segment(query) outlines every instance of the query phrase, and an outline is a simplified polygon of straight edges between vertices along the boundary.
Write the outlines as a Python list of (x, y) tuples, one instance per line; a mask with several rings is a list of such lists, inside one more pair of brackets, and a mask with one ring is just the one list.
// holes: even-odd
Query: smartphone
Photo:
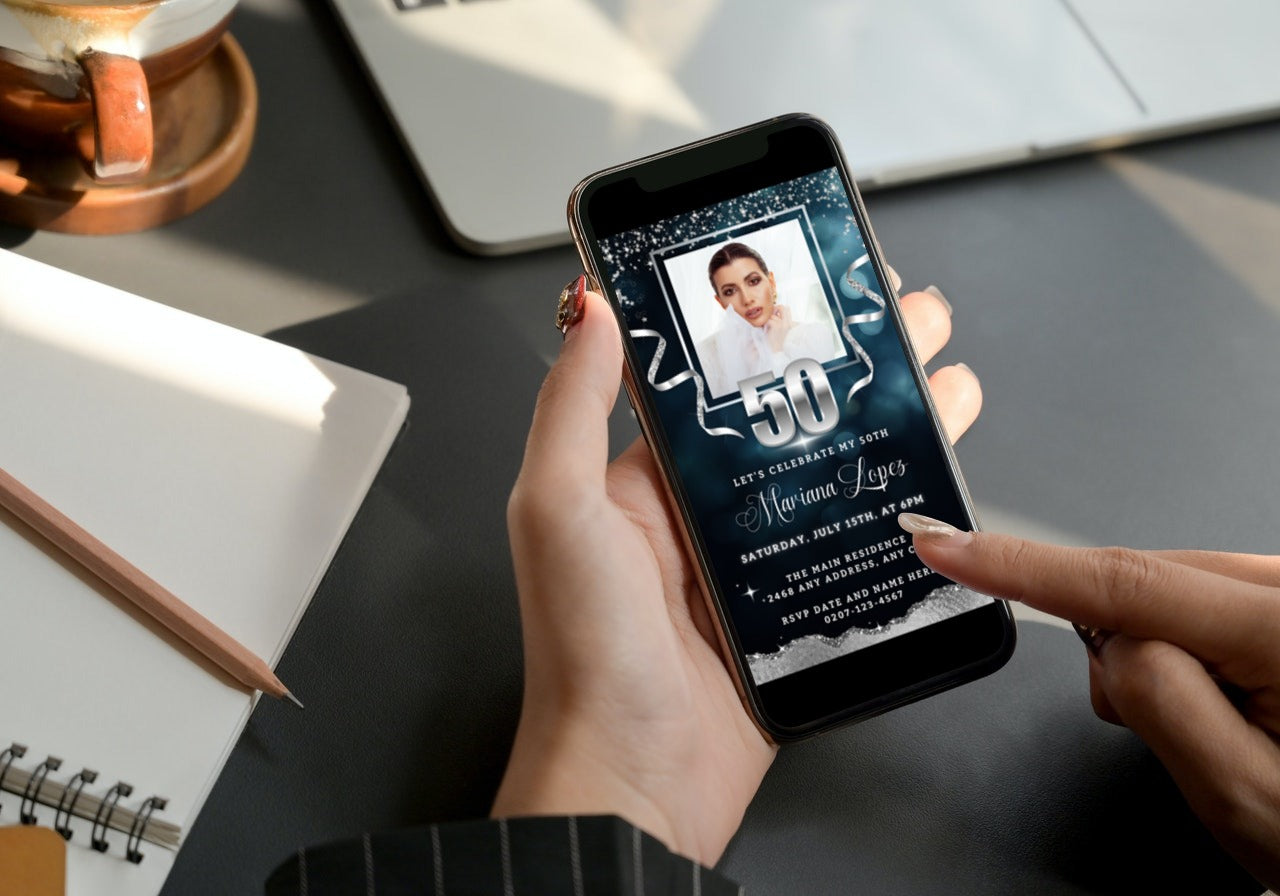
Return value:
[(568, 206), (571, 231), (587, 271), (611, 303), (623, 333), (626, 389), (668, 492), (744, 703), (763, 732), (777, 743), (796, 740), (869, 716), (990, 673), (1008, 661), (1016, 631), (1007, 605), (936, 575), (921, 563), (895, 518), (902, 511), (922, 512), (968, 530), (977, 527), (969, 497), (904, 327), (881, 253), (836, 138), (828, 126), (811, 116), (790, 114), (597, 173), (575, 187)]

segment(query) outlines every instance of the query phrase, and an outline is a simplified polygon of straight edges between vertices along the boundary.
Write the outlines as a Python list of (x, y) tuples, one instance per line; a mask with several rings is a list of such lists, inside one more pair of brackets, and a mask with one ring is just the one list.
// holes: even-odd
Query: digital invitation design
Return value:
[(959, 523), (965, 517), (896, 329), (887, 318), (886, 301), (837, 169), (831, 168), (600, 240), (602, 255), (713, 568), (756, 683), (763, 684), (992, 602), (923, 567), (896, 521), (898, 512), (912, 511)]

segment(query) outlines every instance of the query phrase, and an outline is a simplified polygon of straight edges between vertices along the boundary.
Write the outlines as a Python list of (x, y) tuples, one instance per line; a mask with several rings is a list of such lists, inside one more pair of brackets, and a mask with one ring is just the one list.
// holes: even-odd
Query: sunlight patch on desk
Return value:
[(1110, 154), (1102, 157), (1103, 163), (1139, 194), (1165, 215), (1167, 219), (1221, 266), (1224, 272), (1245, 286), (1261, 307), (1280, 317), (1280, 268), (1275, 246), (1280, 245), (1280, 203), (1244, 193), (1221, 184), (1211, 183), (1139, 159), (1129, 154)]

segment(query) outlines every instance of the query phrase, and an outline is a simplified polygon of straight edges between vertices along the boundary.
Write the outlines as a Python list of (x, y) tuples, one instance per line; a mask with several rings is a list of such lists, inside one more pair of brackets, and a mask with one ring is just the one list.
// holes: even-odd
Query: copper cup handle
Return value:
[(94, 177), (101, 183), (127, 183), (139, 181), (148, 173), (152, 160), (154, 141), (149, 90), (140, 62), (132, 57), (89, 49), (79, 56), (79, 62), (86, 76), (93, 107), (94, 139)]

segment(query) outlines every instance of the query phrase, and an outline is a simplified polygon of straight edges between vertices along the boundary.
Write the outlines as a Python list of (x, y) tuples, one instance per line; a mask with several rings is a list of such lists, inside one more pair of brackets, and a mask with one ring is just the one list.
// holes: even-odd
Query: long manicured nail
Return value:
[(923, 291), (935, 297), (944, 307), (949, 316), (953, 316), (953, 310), (950, 303), (940, 289), (936, 285), (931, 285), (926, 287)]
[(973, 534), (961, 530), (943, 521), (915, 513), (899, 513), (898, 520), (900, 527), (911, 534), (924, 538), (933, 543), (956, 547), (966, 544), (971, 540)]
[(586, 284), (586, 275), (582, 274), (568, 284), (562, 291), (559, 297), (556, 316), (556, 326), (564, 336), (582, 319), (584, 311), (584, 300)]
[(1113, 633), (1108, 630), (1093, 626), (1084, 626), (1076, 623), (1072, 623), (1074, 629), (1092, 655), (1096, 657), (1100, 656), (1103, 647)]

